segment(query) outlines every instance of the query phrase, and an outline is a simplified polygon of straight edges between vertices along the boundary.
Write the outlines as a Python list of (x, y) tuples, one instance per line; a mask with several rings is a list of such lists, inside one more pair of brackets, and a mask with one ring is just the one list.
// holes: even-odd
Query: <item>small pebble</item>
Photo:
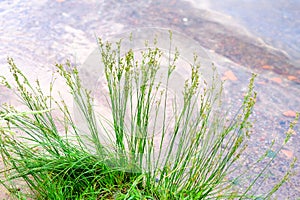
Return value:
[(182, 18), (183, 22), (187, 22), (188, 20), (188, 18), (183, 18), (183, 20)]

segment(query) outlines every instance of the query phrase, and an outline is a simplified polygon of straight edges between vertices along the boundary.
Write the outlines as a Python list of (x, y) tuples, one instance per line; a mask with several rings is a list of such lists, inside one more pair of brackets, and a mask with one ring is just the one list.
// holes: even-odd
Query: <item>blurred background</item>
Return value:
[[(256, 86), (258, 98), (252, 117), (254, 125), (245, 162), (245, 166), (251, 163), (258, 154), (262, 154), (275, 138), (277, 147), (282, 143), (290, 123), (300, 109), (300, 0), (242, 0), (238, 1), (230, 0), (145, 0), (141, 1), (133, 0), (87, 0), (83, 1), (61, 0), (33, 0), (29, 1), (13, 0), (0, 0), (0, 74), (9, 77), (9, 72), (6, 61), (8, 56), (14, 58), (16, 64), (33, 80), (39, 78), (43, 84), (47, 85), (51, 79), (55, 63), (63, 63), (67, 60), (79, 66), (83, 64), (89, 55), (97, 46), (96, 37), (107, 39), (113, 35), (143, 27), (165, 28), (179, 32), (196, 41), (205, 48), (212, 61), (217, 67), (221, 79), (225, 80), (224, 89), (225, 94), (223, 102), (233, 111), (227, 114), (232, 115), (241, 103), (252, 72), (257, 73)], [(287, 146), (281, 151), (276, 160), (272, 165), (266, 184), (262, 186), (261, 191), (268, 188), (283, 176), (293, 158), (300, 157), (300, 141), (299, 124)], [(295, 167), (295, 175), (274, 195), (279, 199), (295, 199), (300, 198), (300, 166), (299, 161)], [(9, 102), (16, 103), (14, 95), (0, 85), (0, 103)]]

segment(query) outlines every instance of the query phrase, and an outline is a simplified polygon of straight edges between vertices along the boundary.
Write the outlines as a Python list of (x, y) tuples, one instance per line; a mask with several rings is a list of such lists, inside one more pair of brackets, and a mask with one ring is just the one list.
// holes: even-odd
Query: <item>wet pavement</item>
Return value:
[[(67, 59), (79, 65), (83, 63), (88, 56), (96, 47), (96, 37), (108, 38), (113, 34), (119, 33), (139, 27), (162, 27), (178, 31), (199, 42), (207, 51), (215, 64), (222, 79), (226, 79), (224, 103), (236, 110), (236, 104), (241, 102), (252, 72), (260, 74), (256, 80), (256, 89), (258, 93), (258, 100), (252, 118), (255, 122), (254, 130), (250, 141), (248, 161), (253, 160), (258, 153), (262, 153), (274, 138), (278, 141), (277, 146), (283, 141), (290, 122), (295, 112), (300, 110), (300, 87), (299, 48), (296, 44), (299, 40), (299, 28), (297, 19), (293, 19), (287, 11), (287, 19), (280, 22), (279, 29), (286, 27), (284, 23), (292, 23), (287, 25), (289, 31), (278, 31), (284, 36), (276, 35), (276, 28), (266, 27), (274, 33), (268, 35), (264, 34), (257, 26), (264, 27), (264, 23), (254, 26), (255, 22), (267, 16), (261, 14), (255, 17), (253, 22), (248, 22), (243, 13), (228, 9), (223, 4), (210, 4), (209, 9), (200, 7), (187, 1), (174, 0), (160, 1), (134, 1), (130, 0), (100, 1), (93, 0), (76, 2), (59, 0), (55, 1), (46, 0), (16, 1), (1, 0), (0, 5), (0, 65), (1, 75), (9, 76), (6, 61), (7, 56), (13, 57), (17, 65), (33, 80), (37, 78), (41, 79), (43, 84), (47, 85), (51, 79), (51, 75), (54, 69), (54, 64), (63, 62)], [(294, 156), (300, 158), (300, 139), (299, 126), (297, 126), (296, 131), (291, 140), (272, 165), (271, 171), (272, 175), (267, 181), (271, 184), (282, 176)], [(296, 199), (300, 197), (300, 165), (298, 162), (295, 169), (298, 173), (274, 195), (279, 199)], [(13, 95), (0, 86), (0, 103), (11, 101)], [(284, 6), (287, 10), (297, 8), (299, 3)], [(272, 11), (269, 7), (263, 7), (267, 12)], [(278, 0), (276, 6), (283, 2)], [(289, 47), (292, 43), (295, 47)]]

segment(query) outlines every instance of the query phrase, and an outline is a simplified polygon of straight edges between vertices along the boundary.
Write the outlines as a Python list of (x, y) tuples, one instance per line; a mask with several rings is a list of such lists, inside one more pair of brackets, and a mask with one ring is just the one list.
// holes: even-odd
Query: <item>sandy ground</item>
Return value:
[(0, 186), (0, 199), (2, 200), (6, 199), (4, 200), (11, 199), (13, 198), (10, 198), (8, 191), (2, 186)]

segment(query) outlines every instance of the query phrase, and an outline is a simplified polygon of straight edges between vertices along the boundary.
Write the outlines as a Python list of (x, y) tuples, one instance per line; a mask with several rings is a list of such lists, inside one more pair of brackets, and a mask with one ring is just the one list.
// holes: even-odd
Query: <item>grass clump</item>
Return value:
[[(270, 159), (262, 170), (243, 187), (235, 186), (236, 182), (241, 182), (250, 176), (249, 171), (239, 171), (240, 158), (247, 146), (247, 140), (251, 126), (249, 118), (255, 103), (256, 95), (254, 91), (254, 76), (250, 81), (248, 90), (240, 109), (235, 118), (228, 121), (224, 115), (220, 98), (221, 91), (214, 82), (208, 84), (201, 75), (201, 67), (197, 56), (191, 64), (189, 76), (181, 86), (175, 96), (169, 91), (169, 85), (178, 66), (179, 52), (168, 53), (158, 48), (151, 48), (147, 44), (138, 56), (132, 49), (121, 54), (121, 41), (115, 44), (105, 43), (99, 40), (99, 44), (104, 72), (107, 94), (105, 103), (110, 109), (109, 115), (105, 115), (95, 108), (93, 94), (82, 86), (78, 70), (69, 63), (62, 65), (56, 65), (58, 73), (65, 81), (74, 100), (83, 128), (77, 124), (69, 105), (63, 99), (54, 99), (53, 94), (54, 81), (50, 85), (49, 94), (45, 94), (38, 81), (33, 86), (21, 71), (17, 68), (12, 59), (8, 59), (15, 87), (4, 78), (2, 82), (9, 88), (15, 88), (27, 110), (20, 111), (9, 105), (3, 105), (0, 112), (1, 127), (0, 150), (5, 167), (1, 171), (1, 182), (16, 198), (51, 199), (268, 199), (287, 179), (290, 172), (276, 185), (264, 194), (256, 194), (253, 188), (257, 185), (262, 186), (261, 178), (275, 156)], [(161, 61), (163, 56), (167, 56), (168, 64), (163, 69)], [(26, 185), (30, 190), (26, 191), (19, 187), (18, 183)], [(266, 153), (254, 165), (259, 164), (261, 160), (268, 159)], [(61, 118), (55, 116), (59, 110)], [(286, 143), (291, 135), (287, 134)], [(215, 73), (213, 80), (218, 80)]]

